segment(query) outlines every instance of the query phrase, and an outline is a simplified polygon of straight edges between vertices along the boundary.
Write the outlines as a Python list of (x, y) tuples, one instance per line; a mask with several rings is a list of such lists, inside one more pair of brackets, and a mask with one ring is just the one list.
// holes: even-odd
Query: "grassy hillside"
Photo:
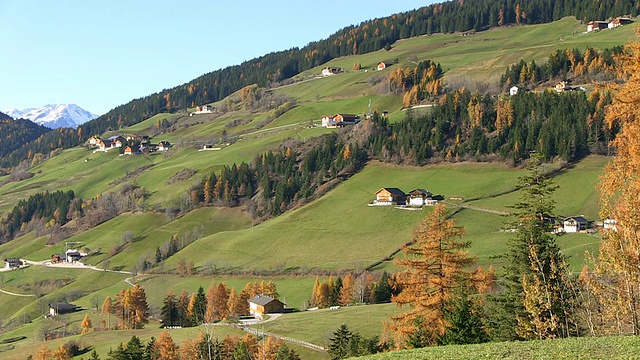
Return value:
[(491, 343), (472, 345), (456, 345), (392, 352), (357, 358), (369, 360), (387, 359), (391, 360), (416, 359), (497, 359), (516, 359), (520, 360), (533, 359), (629, 359), (637, 357), (637, 350), (640, 346), (640, 338), (633, 336), (623, 337), (590, 337), (519, 342)]
[[(224, 165), (250, 161), (258, 154), (277, 147), (287, 139), (305, 140), (338, 130), (309, 126), (323, 115), (341, 112), (363, 114), (370, 104), (374, 110), (389, 110), (391, 121), (402, 120), (401, 97), (389, 94), (383, 80), (394, 68), (409, 66), (427, 58), (441, 63), (446, 72), (445, 79), (450, 85), (495, 82), (507, 66), (523, 58), (542, 61), (557, 48), (609, 47), (623, 44), (633, 36), (632, 26), (593, 34), (582, 34), (583, 27), (569, 18), (548, 25), (506, 27), (466, 36), (445, 33), (399, 41), (390, 50), (336, 59), (326, 65), (343, 67), (344, 73), (324, 78), (314, 78), (322, 66), (300, 74), (295, 83), (272, 90), (274, 94), (286, 95), (298, 101), (295, 107), (267, 123), (268, 112), (239, 109), (220, 115), (159, 114), (134, 126), (105, 134), (134, 133), (149, 134), (157, 120), (175, 121), (175, 131), (156, 136), (153, 141), (168, 140), (175, 145), (169, 153), (144, 156), (119, 156), (115, 150), (102, 154), (83, 147), (67, 150), (32, 168), (33, 178), (0, 186), (0, 212), (10, 211), (19, 200), (44, 190), (73, 190), (79, 198), (90, 199), (132, 183), (146, 190), (144, 212), (126, 213), (50, 247), (45, 245), (50, 236), (30, 233), (0, 246), (0, 258), (18, 257), (40, 262), (65, 249), (66, 243), (93, 251), (84, 263), (114, 270), (132, 271), (145, 256), (155, 256), (155, 251), (175, 234), (198, 239), (157, 266), (153, 273), (138, 275), (134, 280), (145, 286), (152, 309), (159, 309), (168, 290), (194, 292), (200, 287), (223, 281), (238, 291), (249, 281), (274, 280), (282, 299), (290, 306), (300, 308), (310, 296), (316, 273), (366, 269), (377, 263), (373, 270), (396, 270), (391, 260), (380, 263), (411, 239), (413, 227), (432, 210), (413, 211), (367, 206), (381, 187), (398, 187), (406, 192), (423, 187), (445, 199), (457, 223), (467, 229), (464, 239), (472, 241), (471, 252), (482, 266), (502, 264), (495, 256), (505, 251), (509, 233), (501, 231), (507, 219), (503, 214), (519, 197), (513, 186), (524, 170), (497, 163), (461, 163), (406, 167), (373, 162), (316, 201), (254, 226), (246, 208), (199, 208), (169, 222), (163, 210), (189, 198), (188, 189)], [(0, 289), (34, 297), (18, 297), (0, 293), (0, 321), (34, 322), (2, 335), (0, 339), (21, 335), (29, 336), (11, 351), (0, 354), (3, 359), (24, 358), (24, 348), (38, 346), (44, 304), (73, 293), (74, 303), (89, 308), (129, 285), (123, 281), (132, 274), (97, 271), (85, 268), (67, 269), (32, 266), (26, 269), (0, 273)], [(380, 333), (382, 320), (397, 308), (388, 305), (291, 314), (264, 326), (268, 331), (326, 345), (327, 336), (343, 322), (368, 337)], [(565, 216), (581, 214), (591, 220), (598, 220), (598, 195), (595, 186), (608, 158), (590, 156), (555, 174), (557, 213)], [(557, 239), (575, 272), (581, 270), (585, 250), (597, 251), (599, 237), (585, 234), (567, 234)], [(136, 334), (144, 339), (159, 335), (156, 322), (139, 332), (121, 331), (75, 337), (88, 346), (95, 346), (104, 358), (108, 348)], [(180, 278), (173, 271), (180, 260), (195, 261), (197, 274)], [(198, 151), (202, 144), (222, 139), (223, 133), (232, 140), (215, 151)], [(399, 61), (383, 72), (371, 70), (379, 61)], [(197, 328), (174, 331), (179, 339), (196, 336)], [(172, 177), (185, 169), (193, 170), (190, 176), (176, 180)], [(131, 243), (122, 243), (123, 233), (130, 231), (135, 235)], [(322, 354), (302, 349), (307, 358), (323, 358)], [(82, 312), (69, 321), (76, 327), (86, 312)], [(504, 354), (530, 354), (522, 350), (507, 350)], [(362, 64), (362, 71), (352, 71), (354, 62)], [(90, 313), (95, 324), (101, 316)], [(232, 331), (224, 327), (219, 336)]]

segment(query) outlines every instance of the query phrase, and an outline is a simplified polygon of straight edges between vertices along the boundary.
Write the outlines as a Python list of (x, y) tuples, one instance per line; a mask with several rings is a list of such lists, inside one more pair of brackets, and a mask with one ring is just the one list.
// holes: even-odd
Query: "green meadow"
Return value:
[[(349, 271), (396, 271), (391, 256), (412, 238), (414, 227), (433, 210), (428, 207), (418, 211), (368, 206), (381, 187), (398, 187), (406, 192), (422, 187), (443, 198), (457, 224), (465, 228), (464, 241), (471, 241), (470, 255), (477, 257), (477, 265), (502, 267), (499, 255), (506, 252), (509, 206), (518, 200), (517, 178), (527, 171), (500, 163), (461, 162), (412, 167), (370, 162), (365, 168), (318, 199), (275, 218), (256, 224), (245, 208), (201, 207), (170, 221), (162, 211), (189, 197), (189, 189), (226, 165), (252, 161), (256, 155), (279, 146), (289, 139), (302, 141), (338, 130), (317, 127), (322, 115), (341, 113), (364, 114), (369, 110), (389, 111), (391, 123), (403, 119), (401, 96), (389, 94), (384, 79), (397, 67), (414, 66), (419, 60), (430, 59), (442, 64), (447, 84), (495, 83), (506, 67), (522, 59), (544, 61), (554, 49), (595, 47), (601, 49), (624, 44), (634, 36), (632, 26), (585, 35), (577, 20), (565, 18), (551, 24), (506, 27), (464, 36), (457, 34), (439, 34), (398, 41), (390, 50), (343, 57), (297, 75), (293, 84), (270, 90), (295, 99), (298, 105), (268, 123), (269, 112), (255, 112), (239, 109), (223, 114), (158, 114), (135, 125), (100, 135), (105, 136), (124, 133), (150, 134), (153, 126), (164, 119), (175, 123), (174, 131), (155, 136), (153, 141), (168, 140), (175, 146), (167, 154), (157, 153), (146, 156), (119, 156), (118, 151), (96, 152), (86, 147), (70, 148), (31, 168), (34, 177), (0, 186), (0, 212), (10, 211), (20, 200), (42, 191), (73, 190), (77, 196), (87, 200), (129, 184), (143, 188), (146, 194), (141, 212), (122, 214), (89, 230), (74, 235), (57, 244), (47, 245), (49, 234), (39, 236), (31, 232), (0, 246), (0, 258), (15, 257), (42, 262), (72, 246), (92, 252), (83, 262), (98, 269), (124, 271), (120, 273), (81, 268), (56, 268), (33, 265), (28, 268), (0, 273), (0, 290), (29, 296), (21, 297), (0, 293), (0, 321), (10, 325), (0, 339), (27, 335), (12, 348), (0, 348), (2, 359), (23, 359), (41, 345), (39, 332), (46, 322), (42, 317), (48, 303), (72, 294), (74, 303), (86, 309), (68, 317), (68, 328), (77, 329), (84, 315), (89, 314), (96, 327), (102, 316), (90, 309), (129, 285), (123, 280), (128, 279), (145, 287), (154, 319), (144, 330), (98, 332), (47, 342), (50, 349), (71, 339), (106, 356), (109, 349), (137, 334), (146, 342), (151, 336), (159, 337), (158, 312), (168, 291), (192, 293), (222, 281), (239, 292), (248, 281), (275, 281), (281, 300), (297, 310), (305, 308), (318, 273), (321, 280)], [(387, 355), (402, 358), (492, 358), (494, 354), (506, 358), (555, 358), (567, 351), (565, 358), (598, 358), (601, 353), (588, 347), (612, 348), (623, 357), (634, 357), (618, 347), (639, 345), (628, 338), (590, 338), (576, 340), (483, 345), (465, 348), (447, 347)], [(389, 304), (292, 313), (264, 325), (264, 330), (326, 346), (330, 334), (343, 323), (367, 337), (381, 334), (383, 320), (399, 309)], [(591, 155), (554, 173), (556, 214), (564, 216), (583, 215), (590, 220), (599, 221), (597, 182), (609, 158)], [(575, 273), (582, 269), (586, 250), (596, 255), (600, 241), (597, 234), (565, 234), (556, 238)], [(151, 256), (174, 235), (185, 241), (184, 248), (146, 273), (130, 274), (144, 258)], [(171, 330), (176, 343), (197, 336), (203, 328)], [(196, 273), (180, 277), (174, 272), (179, 262), (194, 262)], [(345, 72), (324, 78), (314, 77), (326, 66), (340, 66)], [(328, 355), (295, 345), (302, 358), (321, 359)], [(210, 327), (218, 338), (241, 333), (227, 326)], [(203, 144), (219, 141), (225, 134), (231, 141), (218, 143), (220, 150), (199, 151)], [(379, 61), (398, 62), (380, 73), (373, 69)], [(185, 169), (193, 170), (191, 176), (177, 180), (172, 177)], [(123, 242), (124, 233), (134, 233), (131, 242)], [(354, 62), (363, 65), (360, 71), (353, 71)]]

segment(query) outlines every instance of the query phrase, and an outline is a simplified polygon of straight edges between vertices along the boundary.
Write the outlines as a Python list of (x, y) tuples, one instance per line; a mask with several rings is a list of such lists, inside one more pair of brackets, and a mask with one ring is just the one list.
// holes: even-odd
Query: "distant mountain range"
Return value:
[(68, 104), (50, 104), (37, 108), (11, 109), (3, 110), (4, 113), (15, 119), (28, 119), (40, 125), (53, 129), (63, 127), (70, 128), (74, 128), (99, 116), (84, 109), (73, 103)]

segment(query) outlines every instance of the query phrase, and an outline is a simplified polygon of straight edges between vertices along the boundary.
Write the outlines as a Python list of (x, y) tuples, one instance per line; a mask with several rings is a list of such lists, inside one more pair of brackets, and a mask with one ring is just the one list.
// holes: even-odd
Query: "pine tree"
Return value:
[[(196, 324), (198, 325), (203, 323), (207, 309), (207, 299), (203, 288), (200, 286), (196, 294), (194, 294), (193, 299), (192, 315)], [(190, 305), (191, 308), (191, 302)]]
[(332, 360), (333, 359), (342, 359), (347, 357), (349, 352), (348, 344), (350, 340), (353, 335), (346, 324), (342, 324), (332, 335), (329, 340), (329, 345), (328, 352)]
[[(463, 236), (464, 230), (455, 226), (455, 222), (447, 218), (445, 205), (437, 204), (432, 214), (427, 215), (415, 230), (414, 243), (403, 249), (404, 257), (394, 261), (402, 270), (395, 275), (394, 286), (402, 290), (398, 295), (392, 297), (392, 301), (399, 306), (409, 305), (410, 311), (392, 316), (385, 327), (394, 333), (397, 347), (406, 347), (420, 345), (434, 345), (450, 326), (445, 317), (445, 312), (453, 300), (453, 294), (462, 279), (469, 276), (464, 269), (475, 261), (468, 254), (469, 242), (457, 242), (455, 238)], [(416, 335), (420, 338), (419, 342), (411, 341)]]
[(129, 341), (126, 345), (125, 352), (128, 360), (143, 360), (145, 353), (145, 349), (139, 337), (133, 335)]
[(517, 186), (521, 189), (520, 201), (513, 206), (513, 220), (510, 225), (515, 231), (508, 244), (508, 252), (505, 256), (508, 262), (504, 269), (506, 274), (503, 278), (505, 291), (494, 298), (496, 307), (491, 326), (495, 338), (504, 340), (521, 338), (526, 339), (541, 339), (557, 337), (566, 337), (576, 333), (576, 321), (574, 311), (576, 300), (572, 292), (573, 281), (570, 277), (567, 263), (552, 235), (552, 225), (549, 220), (554, 208), (552, 195), (556, 188), (551, 179), (543, 173), (541, 156), (533, 154), (528, 165), (529, 174), (519, 177)]
[(170, 289), (168, 293), (163, 302), (163, 306), (161, 310), (161, 321), (164, 326), (174, 326), (180, 324), (179, 317), (179, 310), (176, 297), (174, 295), (172, 290)]
[(469, 287), (465, 284), (461, 284), (455, 294), (453, 302), (445, 311), (445, 318), (450, 325), (447, 329), (443, 337), (439, 339), (439, 344), (445, 345), (454, 344), (470, 344), (481, 343), (489, 341), (489, 336), (483, 328), (482, 318), (481, 314), (482, 308), (469, 297)]
[(180, 294), (177, 305), (178, 311), (178, 317), (180, 325), (184, 327), (192, 326), (192, 320), (188, 314), (188, 310), (190, 298), (187, 292), (183, 289)]

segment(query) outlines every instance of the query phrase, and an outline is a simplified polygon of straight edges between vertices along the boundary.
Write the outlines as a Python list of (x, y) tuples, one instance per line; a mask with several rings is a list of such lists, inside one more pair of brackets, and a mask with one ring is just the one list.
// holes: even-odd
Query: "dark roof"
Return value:
[(5, 262), (21, 262), (21, 260), (17, 258), (10, 258), (12, 257), (4, 259)]
[(405, 193), (401, 190), (397, 188), (390, 188), (386, 187), (381, 189), (377, 192), (383, 191), (381, 190), (386, 190), (390, 193), (396, 195), (405, 195)]
[(573, 217), (569, 217), (565, 218), (565, 221), (568, 220), (572, 219), (579, 223), (588, 223), (589, 221), (585, 218), (581, 216), (571, 216)]
[(409, 193), (412, 195), (423, 195), (427, 196), (432, 194), (428, 191), (429, 190), (423, 189), (418, 188), (413, 190)]
[(249, 301), (258, 305), (265, 306), (270, 303), (274, 301), (277, 301), (283, 304), (282, 302), (269, 296), (263, 295), (258, 295), (249, 300)]
[(73, 312), (77, 310), (77, 306), (75, 305), (63, 302), (51, 302), (53, 303), (49, 303), (49, 307), (55, 310), (59, 313)]

